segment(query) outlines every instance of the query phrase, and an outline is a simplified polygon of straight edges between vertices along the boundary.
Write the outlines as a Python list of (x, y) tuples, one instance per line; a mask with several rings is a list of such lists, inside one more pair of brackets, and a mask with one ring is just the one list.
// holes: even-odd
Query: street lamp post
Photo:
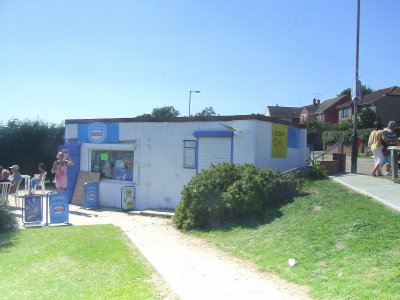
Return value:
[(351, 173), (357, 173), (357, 166), (358, 144), (358, 139), (357, 130), (358, 122), (357, 115), (358, 105), (358, 101), (362, 96), (362, 90), (361, 83), (359, 80), (359, 42), (360, 20), (360, 0), (357, 0), (357, 26), (356, 49), (356, 58), (355, 77), (355, 81), (353, 87), (353, 91), (352, 96), (354, 103), (354, 123), (352, 139), (351, 167)]
[(191, 90), (189, 94), (189, 118), (191, 115), (191, 94), (194, 93), (200, 93), (200, 91), (193, 91)]

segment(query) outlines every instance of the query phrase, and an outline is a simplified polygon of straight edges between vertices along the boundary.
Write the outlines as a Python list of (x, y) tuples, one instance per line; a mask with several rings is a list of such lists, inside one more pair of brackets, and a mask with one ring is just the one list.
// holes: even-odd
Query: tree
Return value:
[(136, 117), (141, 118), (162, 117), (176, 117), (180, 115), (180, 112), (177, 110), (172, 106), (162, 106), (164, 107), (155, 108), (153, 109), (151, 114), (145, 113), (141, 115), (136, 116)]
[(374, 127), (374, 123), (376, 120), (376, 113), (369, 107), (365, 109), (361, 111), (361, 112), (359, 115), (360, 121), (359, 128), (372, 128)]
[(38, 171), (37, 167), (39, 163), (44, 163), (47, 171), (49, 172), (54, 161), (58, 150), (58, 145), (63, 144), (64, 125), (49, 124), (43, 121), (38, 120), (34, 121), (28, 120), (21, 121), (17, 119), (7, 121), (9, 122), (5, 125), (0, 124), (0, 151), (1, 163), (5, 168), (15, 164), (19, 165), (22, 173), (32, 175)]
[[(374, 92), (371, 88), (365, 85), (363, 85), (361, 86), (362, 90), (362, 97), (364, 97), (366, 95), (370, 94)], [(349, 95), (351, 98), (351, 88), (346, 88), (339, 94), (336, 96), (340, 96)]]
[(322, 143), (322, 133), (325, 129), (324, 125), (319, 121), (311, 119), (308, 119), (305, 123), (305, 125), (307, 129), (307, 144), (313, 144)]
[(206, 107), (200, 112), (195, 114), (196, 117), (211, 116), (215, 116), (217, 115), (213, 108), (213, 107), (209, 106), (211, 107)]

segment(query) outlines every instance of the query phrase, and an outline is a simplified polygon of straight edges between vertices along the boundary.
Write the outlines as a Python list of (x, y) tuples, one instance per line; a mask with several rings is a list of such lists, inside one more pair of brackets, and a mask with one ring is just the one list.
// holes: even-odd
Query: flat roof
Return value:
[(251, 114), (249, 115), (242, 115), (220, 116), (205, 116), (193, 117), (195, 116), (187, 117), (146, 117), (124, 118), (107, 118), (85, 119), (66, 119), (64, 124), (87, 124), (95, 122), (112, 123), (118, 123), (141, 122), (200, 122), (223, 121), (248, 120), (256, 120), (263, 121), (285, 125), (300, 128), (305, 128), (304, 124), (296, 124), (296, 123), (284, 120), (278, 120), (278, 119), (259, 114)]

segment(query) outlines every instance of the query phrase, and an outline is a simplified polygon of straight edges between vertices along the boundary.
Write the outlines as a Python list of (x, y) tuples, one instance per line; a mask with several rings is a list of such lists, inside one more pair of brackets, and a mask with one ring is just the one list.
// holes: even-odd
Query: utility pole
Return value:
[(358, 123), (358, 116), (357, 118), (358, 110), (358, 102), (362, 96), (362, 90), (361, 83), (359, 80), (359, 43), (360, 21), (360, 0), (357, 0), (357, 26), (356, 49), (356, 58), (355, 77), (355, 81), (353, 85), (352, 93), (352, 97), (354, 104), (354, 122), (352, 138), (352, 142), (351, 165), (351, 173), (357, 173), (357, 167), (358, 145), (358, 137), (357, 133)]

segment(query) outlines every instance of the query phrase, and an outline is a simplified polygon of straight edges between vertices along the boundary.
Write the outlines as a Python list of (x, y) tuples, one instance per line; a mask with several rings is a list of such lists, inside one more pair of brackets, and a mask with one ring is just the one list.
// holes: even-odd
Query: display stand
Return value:
[(23, 198), (22, 205), (22, 220), (24, 224), (24, 227), (37, 227), (42, 226), (43, 216), (43, 200), (41, 195), (32, 195), (28, 196), (24, 196)]
[(133, 210), (135, 205), (135, 186), (131, 185), (133, 186), (123, 186), (121, 189), (121, 209), (126, 211)]
[(52, 192), (47, 194), (46, 219), (46, 226), (55, 224), (64, 225), (71, 225), (69, 222), (69, 209), (68, 196), (66, 192), (58, 192), (52, 193)]

